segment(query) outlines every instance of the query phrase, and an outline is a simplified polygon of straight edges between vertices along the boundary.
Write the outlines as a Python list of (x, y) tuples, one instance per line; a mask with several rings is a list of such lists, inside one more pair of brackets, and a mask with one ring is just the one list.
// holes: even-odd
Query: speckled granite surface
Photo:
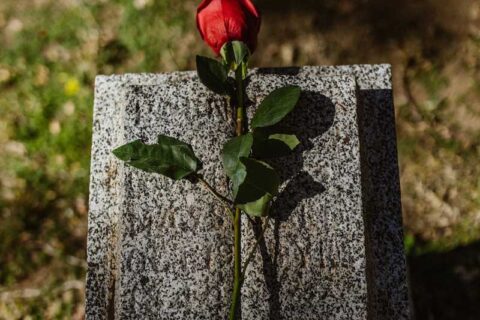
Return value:
[[(281, 130), (296, 133), (303, 143), (295, 154), (274, 162), (283, 179), (282, 190), (273, 208), (275, 216), (249, 269), (242, 293), (242, 319), (409, 319), (404, 256), (402, 242), (401, 216), (394, 120), (389, 65), (366, 66), (312, 67), (281, 69), (256, 69), (251, 74), (248, 92), (251, 113), (261, 99), (273, 89), (288, 84), (298, 84), (304, 89), (299, 106), (281, 125)], [(160, 132), (189, 142), (204, 164), (204, 176), (224, 194), (229, 191), (220, 163), (220, 147), (233, 134), (231, 119), (225, 112), (226, 103), (204, 89), (192, 71), (157, 75), (98, 76), (96, 84), (88, 247), (87, 301), (86, 312), (89, 319), (225, 319), (228, 310), (232, 278), (232, 233), (229, 218), (210, 196), (199, 187), (185, 181), (175, 183), (158, 175), (147, 174), (125, 166), (111, 155), (111, 150), (121, 144), (139, 138), (152, 143)], [(243, 221), (243, 242), (246, 252), (259, 229)]]

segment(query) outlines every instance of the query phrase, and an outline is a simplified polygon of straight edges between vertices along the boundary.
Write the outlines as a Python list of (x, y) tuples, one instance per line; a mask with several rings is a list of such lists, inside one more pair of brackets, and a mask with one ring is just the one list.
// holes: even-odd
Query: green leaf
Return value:
[(224, 61), (229, 67), (230, 69), (235, 71), (240, 66), (245, 70), (241, 73), (246, 74), (246, 68), (248, 60), (250, 56), (250, 52), (247, 45), (243, 42), (239, 41), (231, 41), (233, 42), (228, 42), (224, 44), (220, 52), (221, 55)]
[(266, 159), (280, 157), (285, 156), (291, 153), (300, 143), (298, 139), (295, 135), (283, 134), (274, 134), (268, 135), (260, 130), (256, 130), (254, 133), (254, 141), (253, 145), (252, 150), (254, 157)]
[(216, 60), (209, 58), (201, 56), (196, 56), (197, 69), (197, 73), (201, 81), (207, 88), (216, 93), (221, 95), (225, 95), (231, 92), (230, 85), (227, 80), (228, 76), (228, 71), (225, 65)]
[(297, 135), (283, 134), (273, 134), (269, 136), (269, 140), (275, 140), (283, 142), (286, 145), (291, 149), (289, 150), (294, 150), (300, 143), (300, 142), (296, 136)]
[(233, 173), (237, 165), (242, 157), (247, 157), (250, 155), (251, 149), (253, 142), (253, 137), (251, 133), (247, 133), (247, 134), (237, 137), (231, 139), (224, 145), (222, 154), (223, 158), (223, 162), (227, 175)]
[(261, 216), (265, 214), (269, 204), (269, 201), (277, 194), (280, 183), (279, 177), (275, 170), (267, 164), (263, 162), (249, 158), (242, 157), (240, 160), (245, 167), (247, 173), (243, 183), (239, 186), (238, 191), (235, 197), (235, 203), (249, 214), (256, 216)]
[(234, 197), (238, 190), (239, 185), (243, 182), (246, 176), (246, 170), (245, 166), (241, 163), (240, 159), (243, 157), (248, 157), (250, 154), (253, 142), (253, 137), (251, 133), (243, 135), (230, 140), (224, 145), (222, 153), (222, 158), (225, 171), (228, 177), (232, 180), (233, 186), (233, 191)]
[(144, 171), (149, 172), (158, 173), (173, 179), (178, 180), (182, 179), (195, 172), (199, 169), (201, 162), (195, 155), (190, 145), (171, 137), (160, 135), (157, 144), (148, 145), (139, 140), (126, 144), (114, 150), (113, 153), (117, 158), (126, 162), (126, 164)]
[(266, 194), (266, 195), (259, 199), (260, 200), (255, 201), (245, 204), (240, 204), (236, 206), (241, 209), (245, 212), (251, 216), (258, 217), (264, 217), (268, 215), (268, 211), (270, 206), (270, 202), (273, 198), (270, 194)]
[(301, 92), (300, 86), (287, 86), (276, 90), (275, 90), (264, 99), (258, 108), (252, 120), (251, 125), (254, 128), (267, 127), (276, 124), (286, 116), (290, 112), (291, 112), (298, 102)]

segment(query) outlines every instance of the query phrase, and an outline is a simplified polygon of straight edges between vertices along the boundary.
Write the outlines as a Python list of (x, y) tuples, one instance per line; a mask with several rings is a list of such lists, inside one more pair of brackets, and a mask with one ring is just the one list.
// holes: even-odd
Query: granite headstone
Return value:
[[(403, 244), (399, 181), (390, 65), (356, 65), (335, 67), (311, 67), (276, 69), (255, 69), (251, 72), (247, 91), (250, 117), (263, 97), (274, 89), (289, 84), (299, 85), (303, 90), (297, 109), (279, 125), (281, 130), (297, 134), (302, 144), (292, 155), (273, 162), (283, 181), (281, 191), (274, 203), (269, 227), (247, 272), (241, 298), (242, 319), (410, 319)], [(207, 90), (199, 81), (195, 72), (178, 72), (167, 74), (98, 76), (96, 82), (90, 196), (86, 314), (88, 319), (225, 319), (228, 311), (233, 277), (233, 238), (231, 219), (209, 194), (199, 186), (186, 181), (175, 182), (158, 175), (145, 173), (125, 165), (110, 154), (114, 148), (137, 138), (152, 144), (158, 134), (166, 134), (190, 143), (203, 164), (203, 176), (224, 195), (229, 194), (229, 185), (221, 167), (220, 152), (224, 142), (233, 136), (233, 120), (225, 100)], [(246, 218), (242, 221), (244, 258), (261, 227), (252, 224)]]

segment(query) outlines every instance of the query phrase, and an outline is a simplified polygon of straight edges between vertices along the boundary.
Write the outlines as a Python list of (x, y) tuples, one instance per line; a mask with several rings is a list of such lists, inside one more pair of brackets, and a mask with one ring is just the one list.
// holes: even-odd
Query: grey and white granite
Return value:
[[(299, 106), (278, 128), (284, 131), (297, 133), (303, 145), (293, 154), (273, 163), (279, 170), (283, 179), (282, 190), (273, 207), (274, 217), (248, 271), (242, 294), (242, 319), (409, 319), (409, 312), (402, 238), (401, 214), (390, 68), (387, 64), (332, 67), (310, 67), (279, 69), (254, 69), (250, 75), (247, 93), (250, 99), (250, 115), (261, 98), (273, 89), (288, 84), (299, 84), (303, 90)], [(86, 314), (89, 319), (224, 319), (227, 313), (232, 283), (232, 240), (231, 220), (205, 190), (186, 181), (175, 182), (125, 166), (111, 155), (112, 148), (139, 138), (152, 143), (160, 132), (189, 142), (204, 164), (203, 173), (223, 194), (228, 194), (228, 183), (221, 168), (220, 151), (224, 142), (233, 135), (231, 118), (225, 110), (226, 102), (206, 90), (192, 71), (157, 75), (98, 76), (96, 84), (90, 199)], [(260, 229), (243, 219), (243, 236), (244, 258)]]

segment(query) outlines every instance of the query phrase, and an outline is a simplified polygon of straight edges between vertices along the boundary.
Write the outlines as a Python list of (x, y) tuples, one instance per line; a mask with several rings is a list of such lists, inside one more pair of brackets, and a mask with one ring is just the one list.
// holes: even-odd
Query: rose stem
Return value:
[(233, 212), (230, 207), (232, 203), (231, 201), (223, 196), (210, 185), (201, 175), (197, 175), (196, 177), (201, 184), (221, 203), (222, 203), (227, 212), (230, 213), (233, 218), (235, 216)]
[[(231, 305), (229, 317), (230, 320), (234, 320), (237, 313), (242, 282), (241, 275), (241, 210), (236, 207), (234, 221), (234, 282)], [(237, 100), (236, 117), (236, 136), (242, 136), (244, 129), (244, 97), (243, 86), (242, 67), (240, 64), (235, 72)]]

